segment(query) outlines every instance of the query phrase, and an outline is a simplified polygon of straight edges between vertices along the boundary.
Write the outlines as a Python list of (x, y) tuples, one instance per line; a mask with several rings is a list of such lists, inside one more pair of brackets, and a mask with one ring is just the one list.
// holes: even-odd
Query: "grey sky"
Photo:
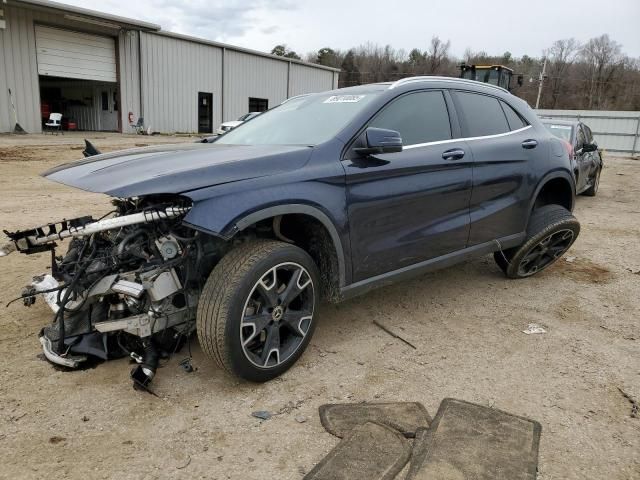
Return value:
[(213, 0), (172, 1), (168, 0), (62, 0), (66, 3), (160, 24), (164, 29), (268, 52), (275, 44), (284, 43), (301, 54), (327, 46), (343, 49), (370, 42), (407, 50), (414, 48), (426, 49), (432, 35), (451, 40), (451, 52), (460, 58), (468, 46), (475, 51), (483, 50), (490, 54), (500, 54), (507, 50), (515, 56), (528, 55), (537, 56), (556, 39), (574, 37), (582, 42), (606, 32), (623, 46), (624, 54), (640, 58), (640, 0), (544, 0), (521, 2), (490, 0), (372, 0), (353, 2), (342, 0)]

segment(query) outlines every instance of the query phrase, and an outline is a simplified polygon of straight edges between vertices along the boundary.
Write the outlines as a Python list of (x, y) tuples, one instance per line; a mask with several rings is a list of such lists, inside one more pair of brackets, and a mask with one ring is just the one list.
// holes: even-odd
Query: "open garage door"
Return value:
[(76, 32), (62, 29), (35, 25), (38, 75), (106, 82), (117, 82), (115, 39), (107, 37)]

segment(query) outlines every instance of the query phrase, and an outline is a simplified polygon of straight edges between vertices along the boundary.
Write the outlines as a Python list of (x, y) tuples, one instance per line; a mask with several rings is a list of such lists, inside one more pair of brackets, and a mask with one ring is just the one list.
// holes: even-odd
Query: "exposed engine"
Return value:
[[(190, 208), (189, 200), (173, 195), (113, 200), (115, 211), (95, 221), (91, 216), (68, 220), (26, 231), (6, 232), (18, 251), (28, 254), (51, 250), (52, 260), (51, 273), (37, 277), (24, 291), (22, 297), (26, 306), (32, 305), (41, 293), (54, 312), (53, 322), (41, 330), (40, 339), (46, 358), (54, 364), (76, 369), (92, 357), (104, 360), (129, 356), (139, 364), (131, 373), (134, 384), (146, 388), (154, 376), (161, 357), (177, 351), (194, 330), (197, 304), (203, 281), (224, 249), (225, 245), (182, 225), (182, 219)], [(60, 257), (55, 255), (56, 241), (70, 238), (67, 252)]]

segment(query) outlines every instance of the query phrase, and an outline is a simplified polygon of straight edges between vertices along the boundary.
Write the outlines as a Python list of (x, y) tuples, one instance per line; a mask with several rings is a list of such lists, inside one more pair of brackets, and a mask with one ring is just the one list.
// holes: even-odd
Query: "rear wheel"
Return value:
[(578, 236), (580, 229), (580, 224), (567, 209), (559, 205), (546, 205), (535, 210), (532, 214), (527, 231), (526, 241), (520, 246), (503, 251), (494, 252), (494, 258), (497, 264), (509, 278), (523, 278), (531, 276), (546, 268), (552, 264), (568, 250)]
[(592, 176), (590, 180), (590, 187), (582, 193), (586, 196), (592, 196), (590, 197), (596, 196), (599, 186), (600, 176), (602, 168), (600, 165), (596, 170)]
[(319, 275), (315, 263), (305, 251), (295, 246), (282, 242), (263, 240), (250, 242), (232, 251), (223, 258), (212, 272), (201, 294), (197, 315), (197, 333), (204, 352), (228, 372), (250, 381), (263, 382), (275, 378), (291, 367), (304, 351), (314, 331), (319, 291)]

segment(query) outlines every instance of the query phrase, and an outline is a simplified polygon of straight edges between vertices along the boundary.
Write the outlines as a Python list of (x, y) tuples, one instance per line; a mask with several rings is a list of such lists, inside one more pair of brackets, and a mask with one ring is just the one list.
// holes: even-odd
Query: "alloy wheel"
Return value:
[(545, 268), (556, 260), (567, 251), (573, 242), (574, 236), (574, 232), (569, 229), (561, 229), (547, 236), (527, 252), (522, 259), (518, 267), (518, 275), (523, 277), (532, 275)]
[(293, 262), (287, 262), (272, 267), (255, 283), (248, 296), (243, 309), (240, 331), (240, 338), (244, 355), (255, 366), (267, 369), (276, 367), (289, 359), (299, 348), (309, 331), (313, 318), (315, 289), (309, 272), (302, 266)]

